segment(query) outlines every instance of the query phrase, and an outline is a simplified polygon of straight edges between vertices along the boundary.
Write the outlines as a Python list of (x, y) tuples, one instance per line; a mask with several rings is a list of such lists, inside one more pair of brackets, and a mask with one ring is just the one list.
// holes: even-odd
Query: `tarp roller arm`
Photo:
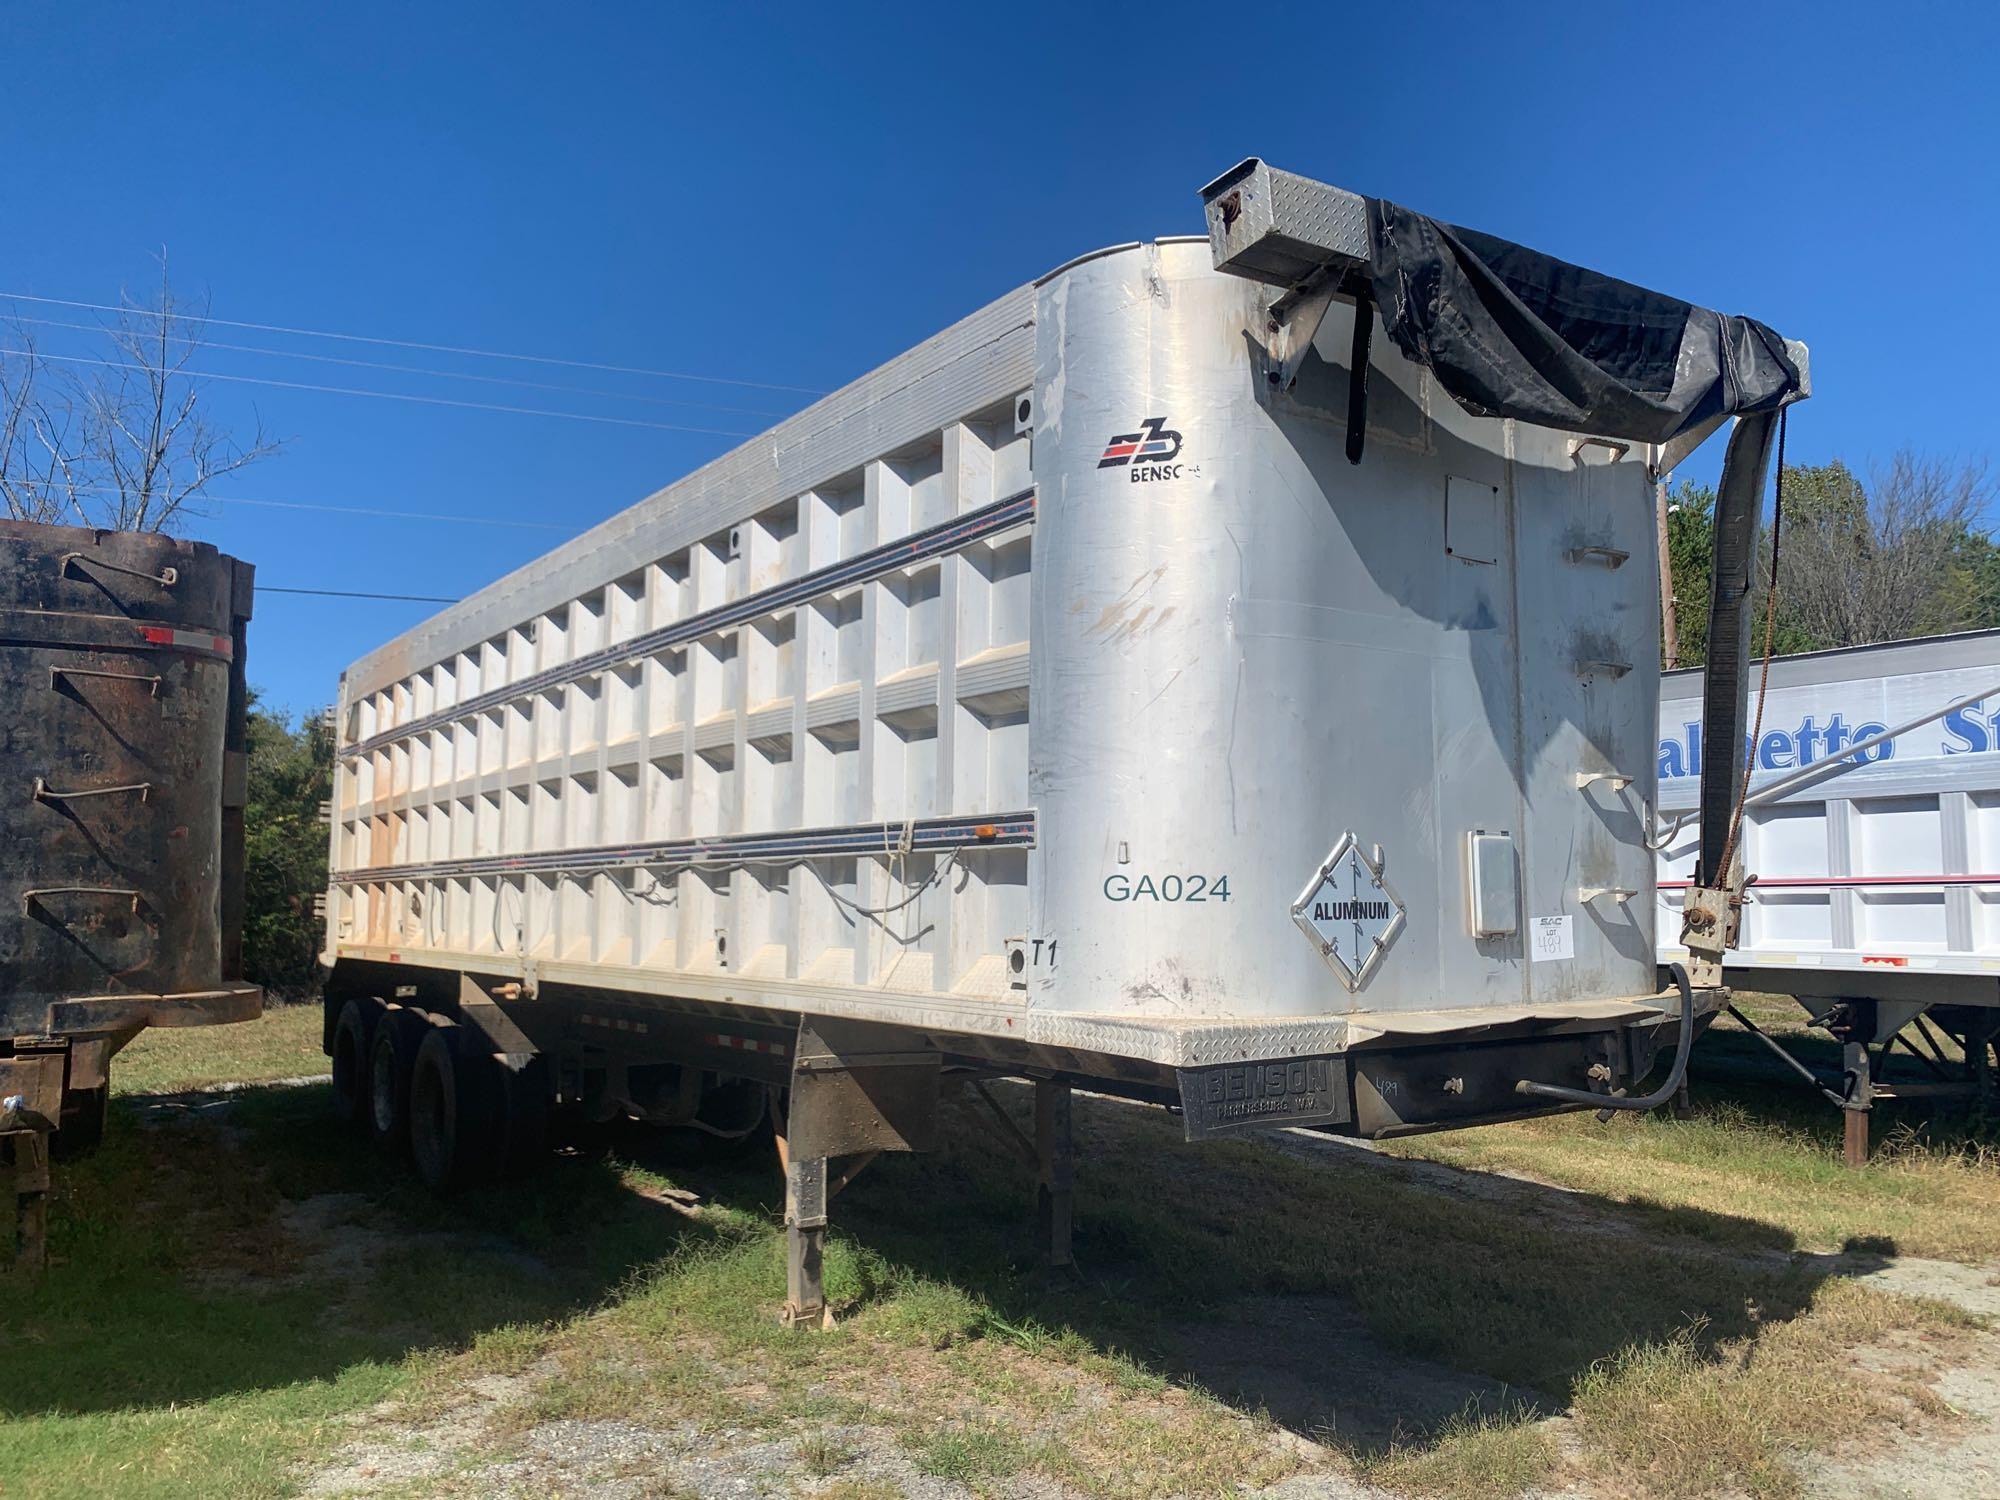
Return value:
[(1746, 745), (1752, 636), (1752, 579), (1764, 482), (1775, 431), (1776, 413), (1764, 412), (1739, 418), (1729, 441), (1715, 507), (1714, 543), (1703, 699), (1703, 752), (1699, 800), (1699, 855), (1694, 879), (1697, 886), (1720, 887), (1728, 873), (1722, 866), (1738, 799), (1748, 769)]

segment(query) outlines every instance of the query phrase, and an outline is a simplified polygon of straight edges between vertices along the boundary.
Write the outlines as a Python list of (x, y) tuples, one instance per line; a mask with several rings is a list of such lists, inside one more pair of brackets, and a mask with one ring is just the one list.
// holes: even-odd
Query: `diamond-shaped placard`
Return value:
[(1344, 834), (1292, 905), (1293, 919), (1333, 967), (1351, 992), (1359, 989), (1378, 964), (1404, 924), (1404, 908), (1384, 877), (1380, 849), (1370, 855), (1351, 831)]

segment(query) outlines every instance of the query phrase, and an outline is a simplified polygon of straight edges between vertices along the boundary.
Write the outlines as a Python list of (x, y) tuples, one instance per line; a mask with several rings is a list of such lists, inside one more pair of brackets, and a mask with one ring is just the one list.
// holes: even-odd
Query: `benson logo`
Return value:
[[(1128, 466), (1131, 481), (1135, 483), (1181, 477), (1182, 465), (1172, 462), (1181, 452), (1182, 436), (1178, 431), (1166, 428), (1164, 416), (1143, 419), (1140, 432), (1115, 436), (1110, 439), (1098, 463), (1099, 469)], [(1142, 465), (1159, 466), (1145, 469)]]

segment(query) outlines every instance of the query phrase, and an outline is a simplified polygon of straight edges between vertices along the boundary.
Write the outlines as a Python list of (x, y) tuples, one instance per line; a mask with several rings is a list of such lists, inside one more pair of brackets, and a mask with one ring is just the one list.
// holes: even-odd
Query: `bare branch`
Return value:
[[(159, 530), (171, 527), (213, 481), (272, 455), (281, 447), (258, 423), (247, 446), (238, 443), (207, 415), (206, 388), (193, 367), (206, 331), (206, 305), (185, 303), (174, 292), (164, 251), (154, 306), (129, 298), (101, 326), (117, 355), (65, 386), (62, 419), (51, 409), (36, 441), (56, 478), (35, 493), (56, 500), (55, 509), (114, 529)], [(19, 508), (12, 492), (0, 487), (11, 509)]]
[(50, 375), (27, 328), (16, 324), (7, 336), (22, 353), (0, 357), (0, 500), (11, 518), (42, 522), (63, 521), (78, 498), (77, 462), (82, 440), (75, 434), (79, 425), (61, 382)]

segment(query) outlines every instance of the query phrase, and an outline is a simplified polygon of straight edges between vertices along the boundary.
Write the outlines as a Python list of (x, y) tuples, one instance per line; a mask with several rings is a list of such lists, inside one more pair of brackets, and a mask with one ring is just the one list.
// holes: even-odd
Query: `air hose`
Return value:
[(1694, 1006), (1691, 985), (1685, 968), (1677, 963), (1668, 966), (1675, 979), (1681, 997), (1680, 1028), (1674, 1060), (1667, 1079), (1658, 1090), (1645, 1096), (1625, 1097), (1527, 1080), (1519, 1080), (1514, 1088), (1517, 1093), (1553, 1099), (1598, 1109), (1643, 1112), (1652, 1110), (1672, 1098), (1684, 1081), (1693, 1039)]

